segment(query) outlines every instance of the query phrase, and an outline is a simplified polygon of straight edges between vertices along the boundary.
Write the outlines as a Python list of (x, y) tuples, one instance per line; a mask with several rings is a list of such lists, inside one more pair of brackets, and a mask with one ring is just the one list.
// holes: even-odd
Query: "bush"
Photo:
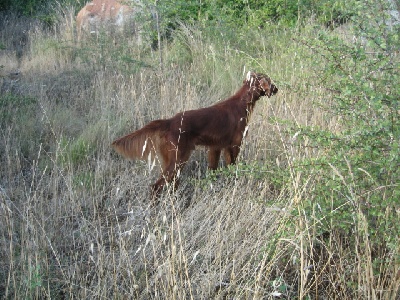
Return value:
[[(330, 92), (331, 99), (324, 99), (325, 112), (339, 121), (337, 132), (325, 131), (319, 128), (301, 127), (302, 137), (310, 141), (312, 146), (320, 150), (320, 156), (298, 163), (297, 171), (302, 173), (307, 180), (304, 184), (309, 190), (304, 200), (296, 211), (301, 218), (312, 224), (314, 239), (327, 243), (333, 239), (332, 235), (338, 235), (351, 251), (354, 259), (363, 265), (365, 269), (371, 268), (375, 284), (380, 284), (378, 278), (382, 275), (380, 270), (385, 265), (398, 263), (398, 235), (400, 228), (398, 220), (400, 189), (398, 181), (400, 177), (400, 99), (400, 61), (396, 51), (400, 48), (399, 25), (392, 27), (386, 25), (388, 7), (385, 1), (366, 1), (362, 3), (355, 1), (350, 3), (356, 8), (352, 21), (354, 25), (354, 39), (320, 33), (315, 41), (305, 43), (312, 49), (321, 81), (317, 83)], [(358, 284), (349, 275), (348, 282)]]

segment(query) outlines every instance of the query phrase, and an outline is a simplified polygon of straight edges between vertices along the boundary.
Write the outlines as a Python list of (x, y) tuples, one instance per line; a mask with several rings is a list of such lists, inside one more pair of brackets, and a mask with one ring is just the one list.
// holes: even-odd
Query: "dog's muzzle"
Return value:
[(271, 96), (276, 94), (278, 92), (278, 88), (273, 84), (271, 84), (270, 88), (270, 92), (268, 96), (271, 97)]

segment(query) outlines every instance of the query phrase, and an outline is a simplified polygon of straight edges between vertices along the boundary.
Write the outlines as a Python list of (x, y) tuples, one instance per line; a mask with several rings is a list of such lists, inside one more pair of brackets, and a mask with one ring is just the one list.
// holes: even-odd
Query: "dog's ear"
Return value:
[(259, 83), (261, 87), (264, 91), (270, 91), (271, 87), (271, 85), (270, 81), (269, 81), (265, 78), (263, 76), (263, 79), (262, 77), (260, 81), (259, 79)]

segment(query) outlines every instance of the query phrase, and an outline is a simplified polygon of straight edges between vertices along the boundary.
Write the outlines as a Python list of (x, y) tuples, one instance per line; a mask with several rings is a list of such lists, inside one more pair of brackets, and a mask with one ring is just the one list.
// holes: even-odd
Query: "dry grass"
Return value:
[[(370, 274), (371, 250), (349, 249), (338, 235), (332, 232), (331, 243), (315, 245), (314, 220), (291, 215), (292, 209), (306, 197), (309, 185), (303, 186), (300, 182), (315, 183), (314, 178), (301, 178), (302, 174), (292, 171), (290, 182), (284, 182), (278, 187), (271, 181), (273, 169), (290, 167), (293, 161), (319, 154), (316, 150), (298, 142), (275, 118), (337, 130), (335, 120), (324, 115), (314, 103), (329, 100), (323, 89), (315, 83), (309, 62), (299, 46), (291, 43), (291, 31), (278, 30), (269, 34), (257, 33), (258, 45), (248, 45), (263, 53), (232, 48), (218, 40), (208, 39), (194, 29), (183, 27), (173, 43), (163, 48), (165, 63), (162, 70), (157, 64), (157, 54), (146, 48), (105, 45), (106, 40), (79, 45), (73, 42), (69, 15), (65, 31), (47, 32), (37, 28), (29, 31), (30, 46), (19, 63), (8, 40), (13, 34), (10, 29), (1, 29), (1, 38), (8, 50), (0, 55), (0, 62), (6, 74), (17, 65), (22, 74), (13, 97), (34, 97), (34, 106), (3, 106), (2, 114), (12, 115), (8, 123), (1, 123), (0, 246), (0, 295), (5, 298), (148, 299), (349, 299), (394, 299), (399, 284), (398, 265), (385, 269), (377, 283)], [(124, 161), (111, 152), (110, 143), (115, 137), (142, 126), (151, 120), (170, 116), (180, 111), (209, 105), (230, 95), (240, 86), (245, 66), (270, 74), (281, 90), (275, 98), (259, 100), (239, 161), (247, 164), (272, 166), (260, 178), (251, 175), (225, 177), (223, 173), (215, 180), (206, 175), (205, 153), (198, 150), (187, 165), (179, 191), (165, 190), (158, 207), (150, 207), (148, 185), (158, 173), (157, 167), (152, 171), (145, 163)], [(348, 287), (348, 273), (360, 285)], [(136, 59), (134, 63), (123, 59), (126, 55)], [(356, 256), (360, 260), (348, 261)]]

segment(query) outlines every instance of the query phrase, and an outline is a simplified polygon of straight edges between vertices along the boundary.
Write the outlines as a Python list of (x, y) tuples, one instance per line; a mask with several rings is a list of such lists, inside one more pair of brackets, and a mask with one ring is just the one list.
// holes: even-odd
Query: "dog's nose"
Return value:
[(271, 95), (273, 95), (277, 93), (278, 92), (278, 88), (273, 84), (271, 84), (271, 90), (270, 88), (271, 92)]

